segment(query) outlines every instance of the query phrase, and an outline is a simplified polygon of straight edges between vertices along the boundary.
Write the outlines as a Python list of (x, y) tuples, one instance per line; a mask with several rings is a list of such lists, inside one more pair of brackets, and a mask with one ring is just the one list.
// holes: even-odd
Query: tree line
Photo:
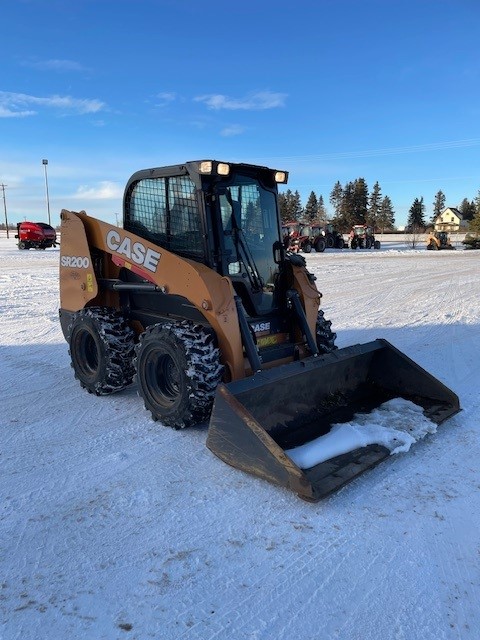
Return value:
[(383, 231), (395, 229), (395, 214), (391, 200), (387, 195), (383, 196), (379, 182), (377, 180), (370, 193), (365, 178), (359, 178), (353, 181), (347, 182), (343, 187), (340, 181), (336, 182), (330, 194), (329, 201), (333, 209), (333, 216), (328, 216), (323, 196), (311, 191), (305, 207), (302, 206), (301, 198), (298, 191), (293, 192), (289, 189), (285, 193), (279, 194), (279, 205), (282, 222), (295, 221), (324, 224), (329, 219), (340, 232), (348, 232), (354, 224), (366, 224)]
[[(337, 180), (330, 194), (329, 201), (333, 210), (333, 215), (328, 215), (323, 196), (311, 191), (305, 206), (302, 205), (301, 197), (298, 191), (293, 192), (289, 189), (285, 192), (279, 194), (279, 205), (282, 222), (299, 221), (310, 223), (325, 224), (329, 220), (343, 233), (348, 232), (354, 224), (367, 224), (382, 232), (395, 229), (395, 213), (391, 199), (388, 195), (383, 196), (378, 180), (370, 192), (364, 178), (358, 178), (343, 185)], [(415, 199), (409, 210), (406, 229), (424, 230), (433, 224), (436, 218), (442, 213), (446, 206), (446, 196), (440, 189), (435, 196), (430, 219), (426, 218), (426, 208), (423, 197)], [(465, 197), (457, 208), (465, 221), (473, 221), (474, 217), (480, 215), (480, 190), (477, 197), (470, 201)]]

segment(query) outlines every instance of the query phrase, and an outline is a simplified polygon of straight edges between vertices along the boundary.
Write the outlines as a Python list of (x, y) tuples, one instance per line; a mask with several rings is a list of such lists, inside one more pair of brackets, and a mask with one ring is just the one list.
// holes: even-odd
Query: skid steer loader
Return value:
[(127, 183), (124, 195), (123, 228), (110, 225), (81, 212), (61, 211), (60, 319), (75, 376), (87, 391), (99, 395), (115, 392), (136, 381), (138, 392), (154, 419), (174, 428), (186, 427), (209, 419), (207, 445), (222, 461), (292, 490), (306, 500), (314, 501), (338, 488), (389, 455), (389, 450), (374, 441), (303, 469), (287, 452), (329, 433), (332, 424), (346, 422), (358, 411), (371, 410), (389, 399), (400, 397), (414, 401), (437, 425), (459, 410), (458, 396), (384, 340), (336, 350), (335, 333), (319, 308), (321, 296), (302, 256), (284, 250), (277, 200), (277, 185), (287, 183), (288, 173), (252, 165), (205, 160), (139, 171)]

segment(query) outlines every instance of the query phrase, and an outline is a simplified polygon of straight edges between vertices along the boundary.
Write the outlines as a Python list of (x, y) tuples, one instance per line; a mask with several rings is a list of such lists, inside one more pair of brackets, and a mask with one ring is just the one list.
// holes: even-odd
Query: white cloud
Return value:
[(226, 127), (220, 132), (221, 136), (225, 137), (229, 137), (236, 136), (242, 134), (245, 130), (245, 128), (239, 125), (234, 124)]
[(50, 71), (50, 70), (64, 72), (78, 71), (81, 72), (87, 70), (81, 64), (75, 61), (63, 59), (51, 59), (49, 60), (26, 61), (22, 64), (41, 70)]
[(104, 181), (95, 186), (80, 186), (73, 197), (76, 198), (81, 198), (85, 200), (105, 200), (123, 198), (124, 187), (115, 182), (108, 181)]
[(156, 95), (157, 103), (154, 105), (158, 107), (163, 107), (175, 101), (177, 97), (175, 93), (171, 92), (162, 92)]
[(195, 97), (194, 100), (206, 104), (209, 109), (216, 110), (226, 109), (227, 110), (263, 110), (281, 107), (285, 106), (285, 101), (288, 94), (280, 93), (275, 93), (268, 91), (264, 91), (250, 94), (243, 98), (233, 98), (220, 94), (212, 94)]
[(36, 111), (26, 110), (20, 111), (18, 110), (14, 110), (7, 105), (1, 103), (1, 97), (0, 99), (0, 118), (16, 118), (27, 117), (31, 116), (36, 115)]
[(85, 99), (77, 99), (70, 96), (61, 96), (39, 97), (26, 94), (6, 92), (0, 91), (0, 117), (24, 117), (36, 115), (39, 109), (53, 109), (68, 113), (86, 114), (95, 113), (104, 109), (107, 105), (99, 100)]

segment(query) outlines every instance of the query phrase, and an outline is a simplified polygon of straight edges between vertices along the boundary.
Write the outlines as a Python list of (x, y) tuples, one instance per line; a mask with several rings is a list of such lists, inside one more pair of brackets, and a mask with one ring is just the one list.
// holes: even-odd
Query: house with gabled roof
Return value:
[(453, 232), (464, 231), (468, 229), (468, 221), (464, 219), (462, 213), (456, 208), (452, 207), (448, 207), (443, 210), (441, 214), (437, 216), (434, 222), (434, 229), (437, 231), (442, 231)]

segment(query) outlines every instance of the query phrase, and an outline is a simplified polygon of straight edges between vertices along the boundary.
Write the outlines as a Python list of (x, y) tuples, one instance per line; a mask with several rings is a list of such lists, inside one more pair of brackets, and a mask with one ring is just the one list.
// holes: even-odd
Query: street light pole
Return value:
[(2, 188), (3, 196), (4, 209), (5, 217), (6, 231), (7, 239), (9, 239), (8, 221), (7, 216), (7, 211), (6, 202), (5, 191), (6, 185), (2, 183), (0, 186)]
[(48, 163), (48, 159), (44, 159), (43, 158), (42, 163), (44, 167), (45, 177), (46, 199), (48, 218), (48, 222), (49, 226), (51, 224), (50, 213), (49, 192), (48, 189), (47, 168)]

